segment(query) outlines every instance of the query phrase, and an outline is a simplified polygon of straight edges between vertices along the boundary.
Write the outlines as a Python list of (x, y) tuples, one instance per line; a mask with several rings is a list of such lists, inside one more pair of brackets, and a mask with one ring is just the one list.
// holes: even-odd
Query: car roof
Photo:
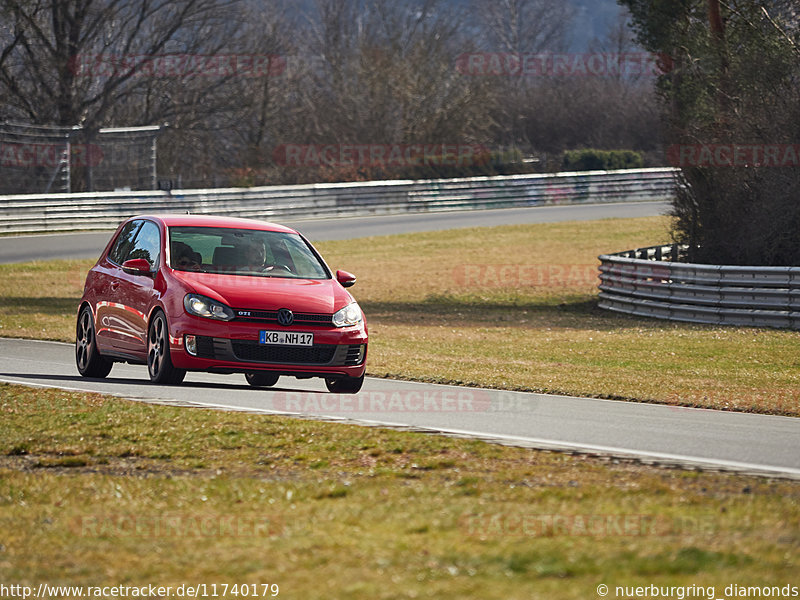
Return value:
[(141, 214), (127, 220), (142, 219), (151, 219), (159, 221), (168, 227), (214, 227), (244, 229), (249, 229), (290, 233), (298, 233), (294, 229), (278, 224), (259, 220), (231, 217), (208, 215), (178, 214)]

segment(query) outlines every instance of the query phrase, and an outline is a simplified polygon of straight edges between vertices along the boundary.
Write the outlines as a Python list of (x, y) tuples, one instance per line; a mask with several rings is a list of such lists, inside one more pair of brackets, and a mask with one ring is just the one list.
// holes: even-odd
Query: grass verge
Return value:
[(720, 598), (726, 585), (794, 585), (800, 564), (800, 483), (723, 474), (686, 472), (418, 434), (267, 416), (156, 406), (92, 395), (0, 385), (0, 581), (28, 585), (160, 585), (277, 584), (284, 598), (531, 598), (582, 599), (595, 596), (598, 584), (614, 586), (714, 586)]
[[(800, 416), (800, 360), (797, 353), (798, 331), (694, 325), (628, 317), (597, 309), (597, 255), (667, 241), (668, 219), (659, 217), (469, 229), (371, 238), (318, 244), (330, 265), (355, 272), (360, 279), (353, 291), (367, 314), (372, 338), (368, 371), (372, 375), (497, 388), (656, 402), (668, 404)], [(0, 335), (72, 341), (75, 311), (90, 261), (63, 261), (0, 266)]]

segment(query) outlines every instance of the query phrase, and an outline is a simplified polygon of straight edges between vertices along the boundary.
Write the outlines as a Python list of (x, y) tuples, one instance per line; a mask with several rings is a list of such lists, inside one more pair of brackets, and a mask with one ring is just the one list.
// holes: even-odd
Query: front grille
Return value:
[(234, 340), (232, 343), (233, 353), (238, 360), (253, 362), (297, 364), (325, 364), (330, 363), (334, 356), (336, 345), (317, 345), (309, 347), (275, 346), (263, 345), (256, 342)]
[[(278, 323), (277, 315), (279, 311), (265, 311), (241, 309), (235, 309), (236, 320), (250, 322)], [(302, 313), (294, 313), (294, 318), (293, 325), (332, 325), (332, 314)]]
[(354, 366), (358, 365), (362, 363), (364, 359), (364, 353), (365, 345), (349, 345), (345, 360), (345, 365), (350, 366)]

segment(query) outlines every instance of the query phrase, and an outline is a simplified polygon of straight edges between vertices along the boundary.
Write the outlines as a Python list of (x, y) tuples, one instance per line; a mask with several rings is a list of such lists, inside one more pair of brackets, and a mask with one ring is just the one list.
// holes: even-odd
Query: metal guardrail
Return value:
[(267, 220), (364, 215), (563, 204), (669, 200), (675, 193), (674, 168), (628, 170), (523, 175), (416, 181), (385, 181), (246, 188), (129, 192), (0, 196), (0, 231), (13, 233), (112, 228), (131, 215), (152, 212), (186, 212), (258, 218)]
[(679, 255), (685, 253), (686, 246), (665, 245), (600, 256), (599, 306), (605, 309), (640, 316), (699, 323), (800, 329), (800, 267), (748, 267), (696, 264), (677, 262)]

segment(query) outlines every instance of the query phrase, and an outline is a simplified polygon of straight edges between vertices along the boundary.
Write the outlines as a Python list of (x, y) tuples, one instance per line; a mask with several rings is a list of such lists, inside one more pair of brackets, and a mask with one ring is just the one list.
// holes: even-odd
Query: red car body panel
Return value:
[[(144, 215), (130, 218), (120, 225), (87, 277), (80, 307), (89, 306), (93, 312), (97, 347), (101, 355), (119, 361), (146, 363), (148, 326), (155, 312), (160, 309), (167, 316), (172, 364), (179, 369), (221, 372), (245, 372), (268, 371), (285, 375), (362, 377), (365, 371), (368, 334), (365, 318), (356, 326), (336, 327), (331, 323), (295, 323), (285, 329), (275, 323), (238, 318), (230, 321), (221, 321), (190, 314), (184, 307), (184, 298), (190, 293), (200, 294), (240, 311), (275, 311), (286, 308), (297, 314), (330, 315), (354, 302), (353, 296), (331, 275), (328, 279), (304, 279), (284, 277), (267, 277), (182, 271), (170, 267), (169, 231), (171, 227), (209, 227), (271, 231), (299, 235), (296, 231), (280, 225), (244, 219), (189, 215)], [(212, 357), (192, 355), (185, 348), (185, 335), (213, 338), (218, 346), (240, 341), (258, 345), (260, 331), (277, 329), (314, 333), (314, 345), (363, 346), (358, 364), (331, 364), (242, 360), (225, 351)], [(127, 222), (148, 220), (158, 226), (160, 234), (159, 256), (152, 274), (143, 274), (124, 269), (108, 257)]]
[(277, 278), (243, 277), (237, 275), (175, 271), (173, 275), (194, 291), (222, 302), (232, 307), (262, 310), (276, 310), (283, 307), (291, 308), (294, 312), (309, 313), (332, 313), (353, 301), (351, 296), (335, 279), (327, 280), (298, 280)]

